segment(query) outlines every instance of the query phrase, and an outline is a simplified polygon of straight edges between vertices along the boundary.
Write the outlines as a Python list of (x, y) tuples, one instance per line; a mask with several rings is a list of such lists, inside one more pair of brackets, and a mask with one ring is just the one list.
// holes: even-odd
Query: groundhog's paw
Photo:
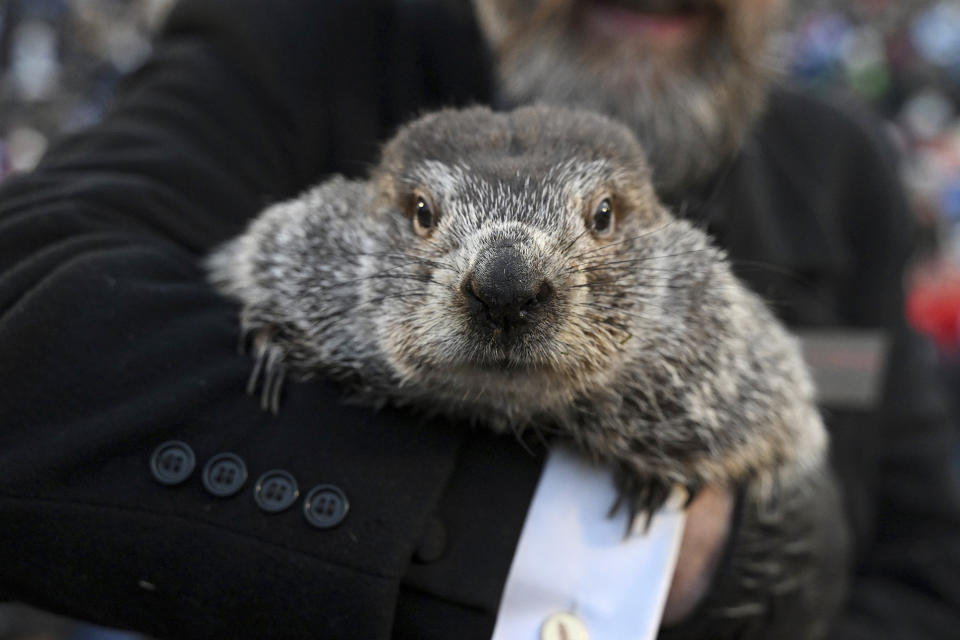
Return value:
[(686, 492), (684, 508), (689, 505), (701, 488), (702, 484), (699, 480), (690, 480), (681, 484), (671, 479), (653, 474), (639, 473), (636, 468), (625, 463), (615, 466), (614, 481), (617, 492), (617, 498), (609, 513), (611, 517), (622, 508), (627, 509), (628, 517), (626, 535), (631, 532), (638, 517), (643, 518), (643, 531), (647, 530), (654, 514), (664, 506), (678, 485)]
[(269, 411), (275, 414), (278, 412), (282, 388), (286, 375), (285, 350), (275, 339), (275, 329), (268, 326), (249, 330), (244, 332), (241, 338), (241, 346), (245, 348), (248, 344), (254, 359), (254, 366), (249, 377), (246, 390), (248, 394), (254, 395), (260, 387), (261, 408), (265, 411)]

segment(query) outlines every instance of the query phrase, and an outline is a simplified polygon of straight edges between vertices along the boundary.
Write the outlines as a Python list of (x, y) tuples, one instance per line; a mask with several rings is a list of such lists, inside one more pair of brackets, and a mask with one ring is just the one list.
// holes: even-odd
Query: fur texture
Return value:
[[(760, 300), (733, 277), (723, 255), (702, 232), (671, 216), (655, 197), (643, 152), (628, 129), (592, 113), (532, 106), (503, 115), (484, 108), (433, 113), (407, 126), (386, 146), (381, 163), (366, 182), (333, 178), (295, 199), (270, 207), (238, 238), (221, 248), (209, 261), (213, 283), (242, 304), (241, 327), (252, 338), (256, 363), (251, 389), (262, 379), (264, 404), (276, 410), (284, 375), (303, 380), (318, 375), (335, 378), (370, 404), (390, 402), (476, 421), (495, 429), (565, 438), (599, 461), (614, 466), (625, 505), (633, 512), (656, 509), (676, 483), (694, 490), (702, 483), (746, 484), (761, 492), (808, 475), (821, 467), (827, 437), (814, 403), (812, 386), (796, 345)], [(498, 282), (490, 255), (508, 250), (513, 270), (551, 294), (523, 311), (531, 321), (509, 329), (484, 323), (469, 292), (476, 280)], [(594, 213), (604, 200), (612, 206), (612, 224), (599, 230)], [(419, 202), (428, 202), (432, 218), (426, 230), (417, 214)]]

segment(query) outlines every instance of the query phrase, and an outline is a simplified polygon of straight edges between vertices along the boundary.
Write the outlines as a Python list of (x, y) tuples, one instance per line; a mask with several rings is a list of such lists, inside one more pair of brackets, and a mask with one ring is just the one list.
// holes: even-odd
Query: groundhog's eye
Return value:
[(436, 222), (434, 213), (430, 199), (423, 195), (417, 195), (415, 200), (413, 222), (414, 229), (417, 234), (421, 236), (426, 236), (430, 234)]
[(604, 236), (609, 235), (613, 230), (613, 210), (610, 198), (604, 198), (598, 204), (592, 216), (592, 228), (597, 235)]

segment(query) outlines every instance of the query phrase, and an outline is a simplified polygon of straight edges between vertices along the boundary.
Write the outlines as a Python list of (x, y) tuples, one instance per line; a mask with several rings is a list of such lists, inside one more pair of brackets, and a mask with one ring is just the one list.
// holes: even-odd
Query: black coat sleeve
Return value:
[[(842, 497), (841, 513), (815, 525), (830, 530), (850, 529), (849, 589), (829, 636), (837, 640), (872, 639), (955, 638), (960, 623), (960, 522), (954, 417), (949, 412), (938, 377), (934, 348), (908, 327), (903, 314), (904, 271), (912, 249), (911, 217), (895, 164), (895, 155), (876, 120), (848, 103), (812, 97), (789, 88), (778, 88), (730, 173), (710, 219), (740, 276), (769, 301), (788, 325), (804, 330), (860, 331), (887, 336), (889, 344), (877, 408), (844, 401), (822, 406), (831, 437), (831, 461)], [(722, 565), (705, 605), (724, 600), (724, 584), (754, 585), (726, 574)], [(748, 544), (742, 527), (730, 538), (731, 556)], [(820, 496), (810, 493), (808, 516), (815, 516), (823, 506)], [(786, 631), (769, 635), (755, 625), (756, 637), (794, 637)], [(788, 619), (791, 611), (772, 608), (770, 616)], [(863, 363), (846, 360), (845, 366), (861, 368)]]
[[(894, 162), (896, 154), (870, 119), (853, 117), (861, 126), (837, 143), (845, 145), (840, 204), (853, 259), (847, 287), (839, 292), (845, 317), (852, 325), (885, 327), (891, 337), (881, 407), (872, 420), (858, 424), (862, 432), (843, 434), (851, 451), (859, 442), (861, 458), (876, 456), (876, 467), (870, 471), (853, 462), (848, 467), (861, 470), (866, 477), (849, 478), (849, 469), (839, 469), (852, 485), (872, 484), (872, 505), (857, 504), (859, 492), (848, 493), (848, 510), (861, 538), (850, 597), (833, 636), (839, 640), (889, 638), (894, 639), (955, 638), (960, 628), (960, 478), (958, 474), (956, 428), (937, 369), (937, 355), (932, 344), (907, 326), (904, 316), (904, 278), (912, 247), (911, 217)], [(861, 517), (865, 510), (872, 512), (870, 519)]]
[[(237, 310), (208, 287), (199, 261), (210, 248), (236, 233), (265, 203), (294, 194), (330, 170), (330, 156), (347, 157), (349, 135), (368, 140), (370, 132), (337, 130), (338, 114), (353, 113), (358, 122), (379, 122), (355, 111), (379, 103), (349, 80), (377, 59), (379, 2), (196, 0), (176, 8), (148, 63), (128, 80), (105, 122), (56, 144), (34, 172), (8, 180), (0, 193), (0, 595), (113, 626), (134, 627), (160, 637), (376, 638), (390, 636), (400, 583), (418, 540), (452, 472), (464, 430), (388, 411), (376, 414), (340, 405), (336, 390), (321, 383), (289, 386), (280, 416), (266, 416), (243, 390), (251, 362), (237, 351)], [(316, 484), (335, 484), (348, 496), (351, 511), (337, 528), (322, 531), (307, 524), (300, 501), (282, 513), (266, 514), (253, 503), (254, 480), (272, 468), (292, 473), (302, 496)], [(205, 461), (226, 450), (244, 459), (250, 476), (241, 494), (217, 499), (205, 491), (199, 478)], [(152, 450), (167, 440), (185, 441), (196, 454), (197, 468), (186, 482), (170, 488), (152, 480), (149, 466)], [(515, 446), (490, 439), (486, 447)], [(515, 506), (522, 522), (525, 501)]]
[(960, 499), (956, 455), (956, 425), (937, 371), (937, 357), (932, 345), (909, 328), (904, 317), (904, 280), (913, 245), (912, 218), (896, 166), (897, 156), (877, 120), (847, 100), (821, 101), (790, 92), (775, 102), (767, 124), (768, 158), (783, 157), (781, 182), (788, 197), (776, 203), (782, 218), (808, 220), (804, 226), (816, 232), (801, 236), (808, 249), (789, 264), (797, 282), (810, 282), (794, 313), (801, 324), (882, 332), (889, 340), (879, 406), (871, 411), (826, 406), (824, 414), (831, 431), (832, 463), (841, 483), (853, 548), (850, 592), (832, 636), (838, 640), (955, 638), (960, 624)]

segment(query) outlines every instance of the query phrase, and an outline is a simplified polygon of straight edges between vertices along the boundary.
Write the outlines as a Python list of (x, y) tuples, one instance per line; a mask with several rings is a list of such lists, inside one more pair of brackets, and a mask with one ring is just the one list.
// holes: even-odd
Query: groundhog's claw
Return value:
[(261, 409), (276, 414), (278, 413), (281, 393), (286, 374), (286, 368), (283, 363), (283, 349), (272, 341), (273, 332), (268, 327), (255, 331), (251, 342), (254, 360), (254, 366), (248, 379), (246, 390), (249, 395), (254, 395), (262, 377), (262, 384), (260, 392), (261, 400)]
[[(643, 529), (644, 533), (648, 530), (654, 514), (662, 508), (673, 492), (676, 483), (654, 475), (639, 474), (635, 468), (624, 465), (618, 465), (614, 473), (614, 480), (618, 495), (608, 514), (611, 518), (622, 508), (626, 507), (628, 515), (626, 536), (634, 530), (634, 523), (639, 515), (645, 519)], [(686, 493), (686, 498), (682, 508), (687, 509), (702, 487), (700, 480), (692, 480), (682, 485)]]

